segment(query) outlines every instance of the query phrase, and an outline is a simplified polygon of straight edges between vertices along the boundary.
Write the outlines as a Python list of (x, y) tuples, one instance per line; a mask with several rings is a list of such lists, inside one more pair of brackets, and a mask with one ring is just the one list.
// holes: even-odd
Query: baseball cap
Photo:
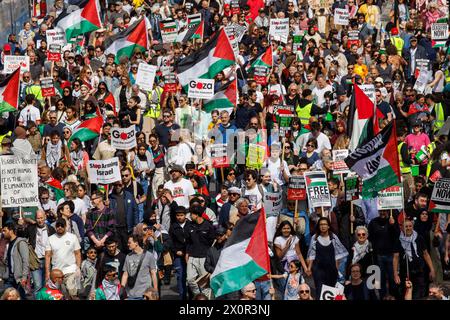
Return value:
[(410, 42), (415, 41), (417, 41), (417, 37), (413, 36), (410, 38)]
[(384, 81), (384, 83), (392, 83), (392, 79), (390, 78), (386, 78)]
[(187, 209), (183, 206), (178, 206), (175, 210), (175, 214), (180, 213), (186, 214), (187, 213)]
[(239, 188), (235, 187), (232, 187), (228, 188), (228, 193), (230, 193), (241, 194), (241, 190)]
[(175, 171), (177, 171), (183, 174), (184, 176), (185, 172), (185, 171), (183, 167), (179, 165), (174, 165), (170, 167), (169, 173), (171, 173)]
[(384, 84), (384, 80), (380, 77), (377, 77), (375, 80), (375, 82), (379, 82), (383, 84)]

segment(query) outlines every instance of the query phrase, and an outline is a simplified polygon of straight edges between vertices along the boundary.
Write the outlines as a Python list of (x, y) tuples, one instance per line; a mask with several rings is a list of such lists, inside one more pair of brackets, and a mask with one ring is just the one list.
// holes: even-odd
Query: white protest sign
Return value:
[(403, 189), (402, 184), (398, 184), (387, 188), (383, 190), (378, 192), (377, 202), (377, 206), (378, 210), (385, 210), (396, 209), (400, 210), (403, 209)]
[(65, 36), (65, 32), (64, 30), (50, 29), (48, 30), (46, 30), (47, 48), (48, 47), (52, 44), (57, 44), (63, 46), (65, 45), (66, 41)]
[(163, 43), (172, 43), (176, 41), (178, 34), (177, 26), (176, 22), (172, 19), (168, 19), (160, 22), (160, 27)]
[(429, 206), (429, 210), (432, 212), (443, 213), (450, 213), (450, 178), (440, 178), (435, 184), (433, 189), (431, 198)]
[(336, 296), (338, 296), (340, 293), (340, 289), (322, 284), (322, 289), (320, 295), (320, 300), (335, 300)]
[(334, 13), (334, 24), (337, 25), (348, 25), (349, 23), (349, 12), (347, 8), (335, 8)]
[(276, 193), (272, 192), (265, 192), (263, 202), (264, 200), (264, 206), (265, 212), (267, 216), (278, 216), (282, 208), (282, 193), (280, 192)]
[(424, 69), (420, 69), (419, 76), (416, 81), (414, 85), (414, 89), (419, 93), (421, 93), (421, 94), (425, 92), (426, 86), (429, 80), (432, 76), (432, 71)]
[(20, 73), (29, 72), (30, 62), (29, 56), (23, 56), (8, 55), (4, 56), (4, 71), (7, 75), (13, 73), (19, 66), (21, 69)]
[(154, 79), (156, 74), (157, 68), (156, 66), (147, 64), (145, 63), (139, 63), (138, 70), (135, 83), (142, 89), (147, 91), (151, 91), (153, 88)]
[(344, 159), (348, 157), (349, 151), (346, 149), (343, 149), (339, 150), (332, 150), (333, 162), (333, 173), (336, 174), (341, 174), (348, 173), (349, 169), (347, 165), (344, 160)]
[(331, 207), (331, 200), (326, 175), (324, 171), (314, 171), (310, 172), (305, 172), (304, 174), (306, 185), (306, 190), (310, 206), (314, 208), (319, 207)]
[(449, 36), (449, 32), (448, 25), (447, 23), (433, 23), (431, 26), (431, 36), (432, 40), (442, 40), (446, 41), (447, 40)]
[(121, 177), (119, 165), (119, 158), (115, 157), (107, 160), (90, 160), (88, 163), (88, 171), (90, 183), (103, 184), (110, 184), (119, 181), (121, 181)]
[(39, 206), (38, 189), (37, 159), (24, 159), (11, 155), (5, 155), (0, 157), (0, 168), (2, 203), (2, 207), (24, 207)]
[(287, 43), (289, 34), (289, 18), (285, 18), (283, 19), (271, 19), (270, 22), (269, 35), (273, 37), (273, 40), (280, 41), (286, 43)]
[(136, 145), (136, 141), (135, 126), (131, 126), (127, 128), (119, 128), (115, 127), (111, 128), (111, 146), (119, 150), (128, 150), (134, 148)]
[(214, 95), (214, 79), (196, 79), (189, 82), (188, 95), (189, 98), (207, 99), (211, 99)]
[(359, 87), (367, 96), (374, 104), (376, 103), (375, 88), (376, 87), (372, 84), (368, 84), (366, 85), (359, 85)]

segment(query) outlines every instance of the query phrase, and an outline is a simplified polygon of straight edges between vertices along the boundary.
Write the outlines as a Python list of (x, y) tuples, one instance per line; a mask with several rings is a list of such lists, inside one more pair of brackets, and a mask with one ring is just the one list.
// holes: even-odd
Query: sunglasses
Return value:
[(148, 227), (144, 227), (143, 230), (145, 232), (149, 230), (150, 230), (152, 229)]
[(311, 144), (307, 144), (307, 147), (313, 147), (314, 149), (315, 146)]
[(166, 118), (167, 117), (171, 117), (171, 115), (170, 114), (166, 114), (162, 116)]
[(235, 173), (234, 172), (230, 172), (230, 173), (227, 174), (229, 175), (235, 175)]
[(311, 292), (308, 290), (299, 290), (300, 295), (301, 294), (306, 294), (304, 293), (308, 294)]
[(367, 234), (365, 233), (358, 233), (357, 236), (364, 236)]

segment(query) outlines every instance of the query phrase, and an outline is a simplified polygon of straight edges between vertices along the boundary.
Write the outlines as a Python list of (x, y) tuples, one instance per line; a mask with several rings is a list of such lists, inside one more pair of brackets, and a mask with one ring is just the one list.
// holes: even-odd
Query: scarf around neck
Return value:
[(416, 257), (418, 256), (417, 251), (417, 246), (416, 241), (418, 234), (414, 229), (413, 232), (411, 236), (406, 236), (403, 231), (400, 235), (400, 239), (399, 237), (402, 246), (405, 252), (405, 256), (408, 257), (408, 261), (412, 262), (413, 258), (413, 248)]
[(118, 286), (115, 282), (111, 283), (111, 282), (105, 279), (103, 281), (102, 279), (102, 284), (104, 295), (105, 293), (106, 300), (120, 300)]
[(354, 253), (352, 261), (352, 264), (354, 264), (361, 260), (369, 251), (369, 241), (367, 240), (362, 244), (357, 243), (359, 242), (355, 242), (354, 247), (353, 246)]
[(59, 165), (59, 161), (61, 157), (61, 154), (62, 142), (60, 139), (57, 145), (55, 145), (50, 142), (47, 144), (46, 153), (46, 160), (49, 167), (53, 169)]

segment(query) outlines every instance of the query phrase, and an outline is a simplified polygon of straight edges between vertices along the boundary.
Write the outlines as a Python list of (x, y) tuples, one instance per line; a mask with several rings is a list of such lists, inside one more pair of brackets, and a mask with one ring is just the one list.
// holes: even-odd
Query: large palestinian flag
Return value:
[(133, 53), (136, 48), (140, 49), (143, 52), (147, 50), (149, 46), (148, 35), (148, 28), (147, 19), (144, 18), (133, 23), (130, 27), (119, 33), (109, 38), (105, 42), (105, 56), (111, 53), (115, 55), (115, 62), (119, 63), (120, 58), (123, 56), (131, 57)]
[(216, 297), (239, 290), (254, 280), (263, 276), (270, 272), (270, 264), (264, 211), (263, 209), (255, 213), (250, 214), (240, 219), (237, 223), (230, 238), (227, 241), (220, 255), (219, 260), (213, 273), (211, 276), (210, 285)]
[(388, 125), (381, 130), (377, 135), (364, 144), (360, 146), (344, 160), (350, 170), (355, 172), (363, 179), (363, 185), (362, 196), (365, 198), (372, 198), (376, 197), (378, 192), (400, 182), (400, 177), (399, 158), (397, 148), (397, 141), (395, 127), (395, 122), (391, 121)]
[(258, 57), (248, 68), (246, 71), (250, 73), (251, 72), (253, 72), (256, 66), (264, 67), (268, 69), (271, 69), (273, 65), (273, 56), (272, 47), (273, 46), (269, 45), (265, 52)]
[(200, 23), (187, 28), (183, 31), (179, 33), (177, 37), (176, 42), (185, 43), (191, 40), (192, 39), (203, 39), (204, 33), (204, 23), (202, 20)]
[(237, 80), (236, 78), (230, 81), (222, 86), (215, 94), (212, 99), (208, 100), (204, 102), (203, 110), (209, 113), (216, 109), (225, 109), (232, 108), (236, 106), (237, 100)]
[(347, 126), (349, 130), (348, 134), (351, 140), (350, 141), (349, 149), (353, 151), (360, 145), (372, 137), (373, 131), (374, 103), (358, 85), (354, 84), (354, 90), (351, 98)]
[(16, 111), (18, 107), (18, 103), (20, 87), (20, 66), (11, 74), (4, 79), (0, 84), (0, 114), (7, 112), (12, 112)]
[(179, 82), (186, 92), (189, 81), (197, 78), (212, 79), (221, 71), (235, 63), (235, 56), (231, 45), (223, 27), (222, 29), (215, 33), (210, 40), (199, 49), (179, 62), (177, 69)]
[(60, 181), (52, 177), (50, 177), (50, 179), (45, 183), (47, 187), (55, 196), (55, 200), (58, 201), (65, 196), (63, 189), (63, 188)]
[(75, 128), (73, 133), (68, 142), (69, 146), (71, 142), (74, 138), (79, 138), (81, 142), (87, 141), (95, 138), (100, 135), (103, 123), (103, 119), (101, 116), (97, 116), (97, 117), (86, 120), (81, 123)]
[(75, 38), (80, 35), (100, 29), (102, 25), (100, 17), (100, 6), (98, 0), (82, 0), (76, 5), (70, 5), (55, 19), (54, 23), (55, 27), (65, 31), (67, 42), (75, 42)]

